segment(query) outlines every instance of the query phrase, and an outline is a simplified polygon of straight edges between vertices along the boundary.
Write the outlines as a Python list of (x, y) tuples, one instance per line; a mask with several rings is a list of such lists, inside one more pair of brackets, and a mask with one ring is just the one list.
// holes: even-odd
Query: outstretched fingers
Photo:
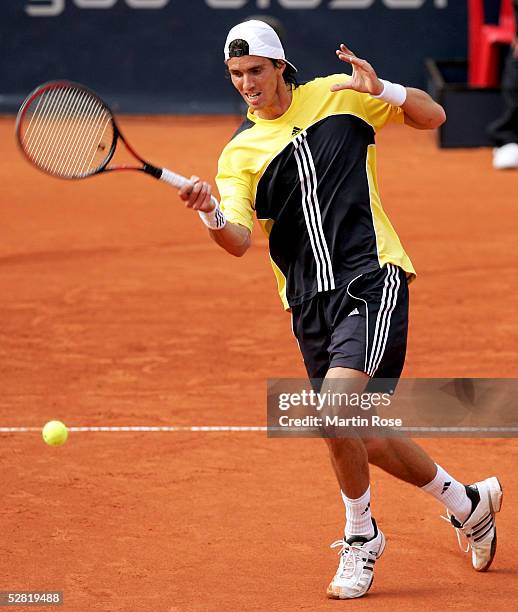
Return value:
[(350, 63), (357, 66), (359, 62), (364, 61), (358, 58), (356, 54), (344, 44), (340, 44), (340, 48), (336, 50), (336, 54), (340, 60)]
[(356, 54), (343, 43), (341, 43), (340, 46), (339, 50), (337, 50), (337, 53), (340, 52), (344, 54), (349, 55), (353, 57), (356, 57)]
[[(353, 68), (353, 74), (355, 68), (361, 66), (360, 62), (363, 61), (358, 58), (352, 50), (351, 50), (344, 43), (340, 44), (340, 48), (336, 50), (336, 54), (339, 60), (351, 64)], [(338, 83), (331, 86), (330, 90), (333, 92), (341, 91), (342, 90), (353, 89), (351, 81), (347, 81), (349, 82)]]
[(362, 70), (366, 70), (371, 69), (371, 66), (366, 60), (337, 51), (337, 56), (340, 60), (352, 64), (353, 68), (357, 68)]

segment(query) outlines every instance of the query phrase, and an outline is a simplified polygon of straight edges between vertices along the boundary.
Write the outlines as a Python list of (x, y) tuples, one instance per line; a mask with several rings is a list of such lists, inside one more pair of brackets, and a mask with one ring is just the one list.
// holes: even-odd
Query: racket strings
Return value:
[(79, 178), (93, 173), (105, 163), (110, 155), (114, 136), (114, 130), (111, 113), (98, 98), (80, 87), (62, 86), (45, 90), (31, 102), (25, 113), (24, 120), (24, 128), (21, 138), (21, 144), (30, 160), (44, 171), (66, 178)]

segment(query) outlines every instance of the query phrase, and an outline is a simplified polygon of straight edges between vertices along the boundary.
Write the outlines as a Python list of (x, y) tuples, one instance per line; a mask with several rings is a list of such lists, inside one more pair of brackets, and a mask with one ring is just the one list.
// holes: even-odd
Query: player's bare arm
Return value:
[[(236, 257), (240, 257), (245, 254), (249, 247), (251, 242), (250, 231), (246, 228), (238, 224), (227, 222), (221, 230), (209, 230), (209, 233), (214, 241), (225, 250)], [(185, 203), (186, 207), (195, 210), (208, 213), (213, 212), (215, 205), (211, 199), (212, 191), (211, 185), (195, 176), (191, 176), (191, 183), (179, 190), (179, 196)]]
[(434, 129), (443, 124), (446, 120), (446, 115), (442, 106), (437, 103), (425, 92), (419, 89), (407, 87), (407, 97), (405, 102), (402, 107), (405, 115), (404, 119), (406, 125), (418, 129)]
[[(405, 117), (405, 124), (417, 129), (434, 129), (440, 126), (446, 119), (444, 109), (438, 104), (425, 92), (419, 89), (406, 87), (406, 98), (402, 106)], [(348, 63), (352, 66), (352, 76), (350, 81), (334, 85), (331, 91), (337, 91), (349, 89), (374, 96), (379, 96), (384, 91), (384, 83), (380, 80), (371, 64), (365, 60), (357, 57), (346, 45), (342, 44), (336, 52), (338, 58), (342, 61)]]
[(210, 235), (214, 241), (228, 252), (236, 257), (240, 257), (244, 255), (250, 246), (251, 240), (250, 231), (246, 228), (238, 224), (229, 222), (228, 221), (222, 230), (216, 231), (209, 230)]

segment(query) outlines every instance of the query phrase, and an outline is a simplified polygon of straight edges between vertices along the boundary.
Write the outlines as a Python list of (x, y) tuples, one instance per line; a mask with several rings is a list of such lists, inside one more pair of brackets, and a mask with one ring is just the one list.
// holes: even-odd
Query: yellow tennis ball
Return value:
[(51, 446), (61, 446), (67, 441), (68, 437), (68, 430), (66, 426), (60, 421), (50, 421), (43, 427), (42, 432), (42, 436), (45, 443)]

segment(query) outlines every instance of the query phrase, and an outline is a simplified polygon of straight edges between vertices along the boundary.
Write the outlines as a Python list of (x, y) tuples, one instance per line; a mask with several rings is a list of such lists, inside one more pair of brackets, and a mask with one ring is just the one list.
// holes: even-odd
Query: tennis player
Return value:
[[(375, 133), (390, 121), (420, 129), (433, 129), (445, 122), (445, 112), (425, 92), (379, 79), (373, 67), (342, 44), (337, 52), (338, 59), (352, 66), (352, 75), (336, 74), (298, 85), (295, 66), (287, 60), (280, 40), (271, 26), (253, 19), (232, 27), (224, 44), (225, 61), (232, 83), (248, 105), (248, 116), (221, 154), (216, 182), (221, 196), (220, 207), (210, 202), (211, 185), (197, 178), (179, 192), (188, 207), (198, 211), (212, 238), (231, 255), (242, 256), (249, 248), (254, 214), (268, 237), (271, 261), (284, 307), (292, 312), (294, 330), (310, 379), (325, 379), (326, 389), (351, 379), (364, 388), (370, 380), (399, 378), (405, 361), (408, 315), (408, 283), (416, 276), (411, 262), (382, 207), (377, 185)], [(385, 548), (385, 538), (370, 512), (369, 462), (420, 488), (446, 505), (453, 526), (467, 537), (472, 549), (472, 564), (476, 571), (488, 570), (496, 549), (495, 513), (500, 509), (502, 490), (496, 477), (465, 486), (437, 464), (410, 439), (391, 438), (363, 439), (353, 431), (348, 438), (326, 439), (345, 507), (346, 520), (344, 537), (332, 545), (340, 548), (339, 567), (326, 592), (330, 598), (349, 599), (363, 596), (371, 587), (374, 565)]]

